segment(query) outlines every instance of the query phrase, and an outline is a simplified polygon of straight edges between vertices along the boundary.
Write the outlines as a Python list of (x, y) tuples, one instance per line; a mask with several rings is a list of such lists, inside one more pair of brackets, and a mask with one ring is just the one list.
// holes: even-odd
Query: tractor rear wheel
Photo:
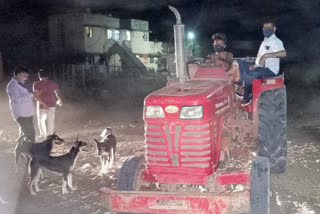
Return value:
[(286, 171), (287, 159), (287, 107), (286, 90), (284, 86), (283, 88), (275, 89), (262, 92), (259, 101), (258, 122), (259, 120), (258, 131), (258, 139), (259, 155), (268, 158), (270, 163), (270, 169), (272, 173), (280, 173)]
[(140, 156), (129, 158), (123, 163), (123, 164), (120, 170), (118, 182), (117, 184), (118, 190), (129, 191), (134, 191), (139, 190), (141, 182), (141, 174), (144, 169), (145, 165), (145, 158)]
[(270, 212), (270, 173), (269, 162), (267, 158), (258, 156), (253, 160), (251, 172), (251, 177), (250, 200), (250, 213), (253, 214), (269, 214)]

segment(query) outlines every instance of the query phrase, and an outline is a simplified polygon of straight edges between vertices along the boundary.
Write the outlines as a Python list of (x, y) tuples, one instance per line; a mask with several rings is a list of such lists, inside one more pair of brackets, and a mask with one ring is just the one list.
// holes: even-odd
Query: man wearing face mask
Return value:
[(283, 45), (282, 41), (275, 35), (276, 27), (274, 23), (270, 21), (268, 21), (263, 24), (263, 30), (264, 40), (261, 44), (255, 61), (255, 64), (251, 65), (238, 60), (240, 72), (243, 76), (244, 85), (243, 106), (249, 105), (252, 101), (252, 81), (255, 79), (262, 79), (270, 77), (274, 77), (278, 75), (280, 66), (280, 57), (286, 57), (286, 52)]
[(214, 53), (210, 54), (207, 58), (209, 59), (205, 62), (213, 65), (216, 67), (221, 67), (228, 71), (232, 68), (233, 58), (233, 54), (225, 51), (224, 49), (226, 48), (227, 38), (225, 34), (223, 33), (216, 33), (212, 35), (213, 45)]
[(25, 83), (28, 79), (29, 75), (26, 69), (18, 67), (14, 70), (13, 74), (14, 76), (10, 82), (8, 83), (6, 91), (8, 95), (9, 99), (9, 106), (14, 119), (18, 123), (19, 127), (19, 136), (26, 135), (31, 141), (35, 142), (35, 131), (33, 123), (34, 106), (33, 101), (33, 94), (29, 92), (27, 88), (25, 87)]

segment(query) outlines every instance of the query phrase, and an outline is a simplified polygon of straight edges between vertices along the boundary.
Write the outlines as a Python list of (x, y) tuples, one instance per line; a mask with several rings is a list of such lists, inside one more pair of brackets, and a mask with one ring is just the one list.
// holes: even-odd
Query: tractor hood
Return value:
[(167, 103), (174, 104), (195, 105), (201, 104), (206, 101), (211, 99), (220, 97), (222, 95), (231, 90), (231, 86), (225, 80), (217, 79), (195, 79), (186, 81), (182, 84), (177, 83), (163, 88), (156, 91), (147, 96), (145, 100), (145, 104), (149, 105), (158, 104), (163, 104)]

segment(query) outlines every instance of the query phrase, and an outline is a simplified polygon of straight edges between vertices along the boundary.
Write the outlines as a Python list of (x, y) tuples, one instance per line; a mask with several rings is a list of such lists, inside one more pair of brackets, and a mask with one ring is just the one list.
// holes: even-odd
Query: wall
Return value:
[(129, 19), (130, 25), (130, 29), (133, 30), (144, 31), (148, 32), (149, 30), (148, 21), (133, 19)]
[(134, 40), (136, 41), (132, 41), (131, 44), (132, 52), (136, 54), (145, 54), (158, 55), (163, 53), (162, 42), (156, 42), (146, 41)]
[(88, 25), (104, 27), (109, 28), (120, 28), (120, 19), (118, 18), (111, 17), (100, 14), (83, 14), (84, 18), (84, 25)]
[(59, 25), (61, 26), (61, 24), (59, 24), (63, 22), (62, 16), (52, 15), (54, 16), (50, 16), (48, 20), (49, 30), (50, 51), (53, 55), (57, 54), (61, 52), (62, 52), (62, 41), (61, 39)]
[[(111, 46), (107, 44), (108, 42), (106, 29), (105, 28), (97, 27), (89, 27), (87, 28), (92, 28), (92, 38), (88, 37), (86, 30), (84, 30), (84, 36), (83, 34), (84, 40), (85, 52), (90, 53), (103, 53)], [(85, 25), (83, 28), (85, 29)]]
[(75, 52), (83, 52), (85, 51), (84, 40), (83, 33), (84, 35), (83, 20), (83, 14), (71, 14), (64, 17), (65, 27), (65, 36), (66, 34), (65, 41), (67, 45), (68, 43), (67, 47), (72, 49), (74, 53)]
[[(84, 30), (85, 52), (95, 54), (104, 53), (108, 51), (108, 50), (114, 43), (115, 42), (110, 39), (108, 39), (107, 30), (110, 29), (118, 29), (120, 26), (120, 22), (119, 18), (116, 18), (103, 15), (99, 14), (84, 14), (84, 21), (83, 26)], [(92, 32), (92, 37), (87, 36), (86, 27), (91, 28)]]
[(49, 32), (50, 50), (51, 54), (56, 55), (63, 55), (81, 52), (85, 51), (84, 50), (84, 40), (83, 38), (84, 30), (82, 26), (83, 20), (83, 14), (62, 14), (64, 15), (58, 14), (60, 15), (54, 15), (49, 17)]

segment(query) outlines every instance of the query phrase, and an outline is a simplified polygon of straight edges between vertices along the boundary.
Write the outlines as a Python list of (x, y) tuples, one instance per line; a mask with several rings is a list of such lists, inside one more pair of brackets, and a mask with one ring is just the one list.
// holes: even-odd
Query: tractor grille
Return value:
[(187, 125), (185, 126), (177, 124), (171, 125), (146, 125), (145, 128), (146, 132), (145, 137), (146, 141), (147, 157), (148, 164), (155, 165), (183, 167), (198, 167), (205, 168), (210, 166), (212, 157), (211, 150), (212, 133), (210, 133), (211, 128), (209, 124), (195, 125)]

